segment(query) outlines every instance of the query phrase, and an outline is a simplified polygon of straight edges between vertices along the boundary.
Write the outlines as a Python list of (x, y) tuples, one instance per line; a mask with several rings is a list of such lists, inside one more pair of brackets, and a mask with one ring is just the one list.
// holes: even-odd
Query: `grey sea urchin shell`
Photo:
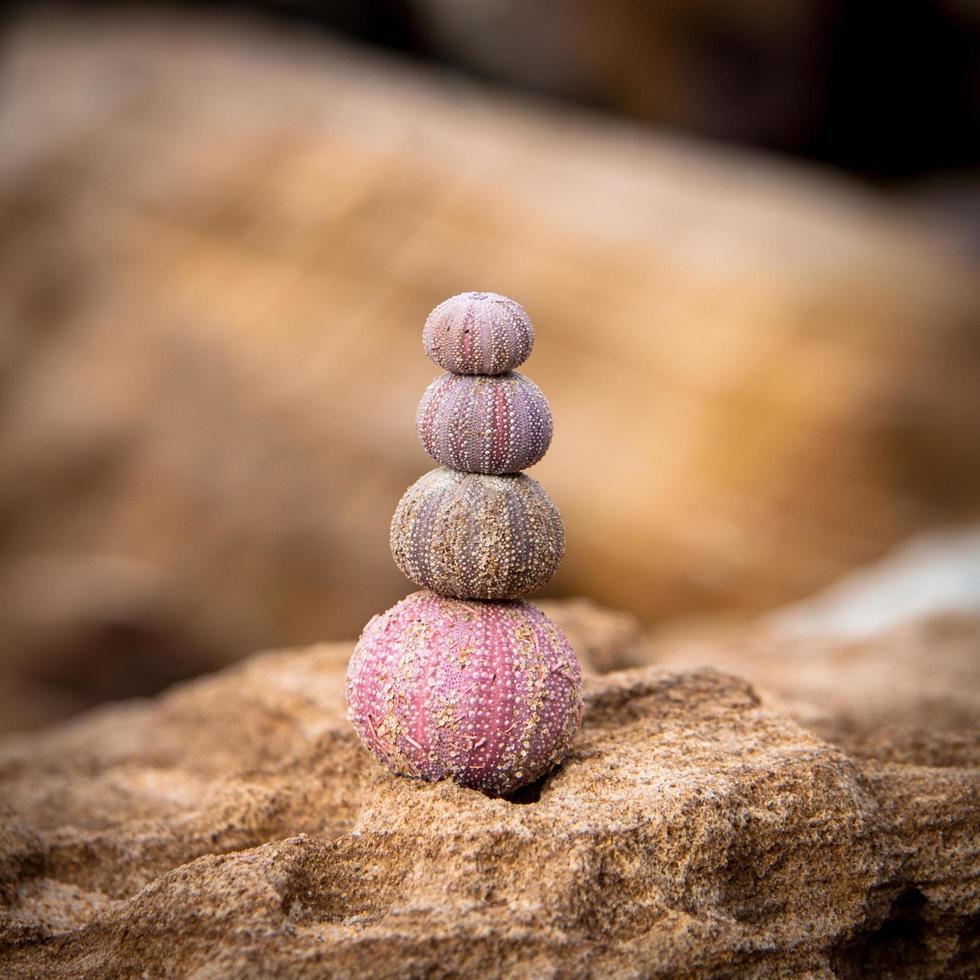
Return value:
[(443, 369), (459, 374), (475, 374), (496, 375), (511, 371), (527, 359), (534, 344), (534, 331), (529, 318), (521, 305), (505, 296), (488, 292), (467, 292), (452, 297), (437, 306), (430, 314), (423, 329), (423, 342), (427, 355)]
[(446, 374), (435, 380), (423, 395), (417, 414), (418, 435), (423, 448), (439, 463), (465, 472), (491, 474), (514, 473), (533, 465), (544, 456), (550, 444), (553, 430), (552, 415), (546, 399), (536, 384), (521, 374), (513, 372), (495, 377)]
[(415, 584), (449, 597), (492, 600), (519, 598), (544, 586), (556, 570), (564, 553), (564, 528), (557, 508), (538, 482), (523, 474), (497, 476), (463, 473), (442, 466), (425, 474), (408, 489), (398, 504), (391, 526), (390, 543), (395, 563)]

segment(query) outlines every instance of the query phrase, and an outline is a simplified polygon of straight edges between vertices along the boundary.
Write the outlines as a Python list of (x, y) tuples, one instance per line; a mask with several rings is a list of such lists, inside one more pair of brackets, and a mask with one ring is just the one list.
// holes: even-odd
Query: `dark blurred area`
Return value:
[(908, 178), (977, 165), (980, 135), (980, 5), (973, 0), (912, 0), (896, 4), (834, 0), (654, 0), (548, 0), (536, 4), (510, 0), (385, 0), (378, 2), (309, 3), (271, 0), (253, 8), (452, 65), (481, 77), (706, 136), (749, 144), (829, 163), (875, 179)]
[(980, 307), (976, 271), (980, 226), (980, 5), (964, 0), (879, 4), (821, 0), (518, 1), (514, 0), (352, 0), (343, 3), (19, 4), (5, 8), (0, 96), (0, 729), (39, 726), (103, 700), (146, 694), (259, 648), (354, 637), (368, 618), (411, 590), (387, 555), (387, 525), (401, 491), (431, 465), (414, 438), (414, 407), (436, 369), (422, 354), (423, 318), (442, 298), (467, 289), (495, 289), (525, 304), (539, 333), (527, 371), (549, 396), (557, 421), (553, 450), (533, 473), (555, 497), (567, 524), (569, 553), (549, 595), (587, 595), (658, 624), (711, 615), (750, 616), (810, 594), (924, 529), (968, 524), (980, 515)]
[[(280, 27), (323, 32), (461, 70), (473, 77), (714, 139), (728, 140), (823, 162), (875, 180), (900, 180), (977, 167), (980, 155), (980, 4), (973, 0), (913, 0), (896, 4), (835, 0), (654, 0), (546, 0), (537, 4), (515, 0), (325, 0), (257, 0), (253, 2), (190, 2), (154, 5), (157, 11), (208, 12), (230, 20), (252, 18), (273, 33)], [(82, 11), (124, 9), (133, 5), (86, 3), (60, 5)], [(51, 4), (21, 2), (7, 8), (11, 19)]]

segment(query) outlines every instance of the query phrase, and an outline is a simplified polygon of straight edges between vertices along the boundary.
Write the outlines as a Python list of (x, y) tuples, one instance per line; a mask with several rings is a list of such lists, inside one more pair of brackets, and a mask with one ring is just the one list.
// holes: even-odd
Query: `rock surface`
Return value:
[[(847, 752), (765, 703), (745, 681), (712, 668), (641, 666), (605, 674), (588, 671), (585, 723), (563, 768), (516, 798), (494, 800), (445, 782), (431, 785), (389, 775), (360, 747), (344, 717), (343, 684), (350, 643), (261, 655), (217, 675), (177, 687), (157, 700), (107, 706), (57, 728), (0, 742), (0, 795), (5, 813), (0, 846), (1, 945), (5, 976), (151, 975), (156, 976), (324, 975), (831, 976), (882, 975), (900, 967), (902, 976), (964, 976), (980, 957), (980, 791), (976, 669), (962, 652), (980, 643), (980, 618), (961, 616), (952, 632), (923, 625), (853, 645), (849, 661), (873, 662), (887, 702), (889, 658), (930, 678), (922, 700), (908, 692), (895, 711), (955, 750), (941, 757), (887, 739), (888, 710), (869, 711), (862, 751)], [(776, 676), (759, 637), (681, 648), (646, 644), (626, 618), (581, 604), (548, 605), (584, 658), (603, 668), (645, 658), (692, 660), (732, 648), (785, 703), (795, 689), (797, 714), (817, 709), (830, 685), (794, 684), (795, 670)], [(841, 658), (833, 641), (806, 639), (812, 672), (837, 676)], [(935, 711), (940, 689), (973, 714)], [(849, 685), (846, 668), (835, 689)]]

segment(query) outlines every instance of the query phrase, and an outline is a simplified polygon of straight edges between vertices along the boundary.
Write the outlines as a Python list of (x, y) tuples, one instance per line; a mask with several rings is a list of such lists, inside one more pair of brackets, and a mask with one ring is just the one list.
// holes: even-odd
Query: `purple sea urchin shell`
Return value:
[(448, 373), (436, 379), (425, 392), (419, 406), (416, 419), (419, 438), (423, 448), (438, 462), (461, 471), (488, 474), (514, 473), (533, 465), (545, 455), (550, 444), (553, 430), (552, 415), (546, 399), (536, 384), (520, 373), (513, 372), (495, 377), (463, 375)]
[(580, 668), (566, 637), (540, 610), (525, 602), (503, 603), (464, 602), (423, 591), (412, 594), (367, 624), (351, 659), (347, 675), (348, 718), (373, 755), (391, 771), (432, 781), (450, 777), (461, 785), (499, 796), (539, 778), (561, 760), (581, 721), (583, 709)]
[(390, 529), (391, 552), (398, 567), (417, 585), (450, 597), (488, 600), (517, 599), (543, 586), (555, 572), (564, 553), (564, 530), (559, 511), (538, 482), (523, 474), (493, 476), (464, 473), (442, 466), (425, 474), (405, 492), (396, 509)]
[(427, 355), (443, 369), (459, 374), (497, 375), (511, 371), (527, 359), (534, 344), (534, 331), (526, 312), (518, 303), (504, 296), (489, 292), (467, 292), (452, 297), (437, 306), (427, 318), (423, 331), (423, 342)]

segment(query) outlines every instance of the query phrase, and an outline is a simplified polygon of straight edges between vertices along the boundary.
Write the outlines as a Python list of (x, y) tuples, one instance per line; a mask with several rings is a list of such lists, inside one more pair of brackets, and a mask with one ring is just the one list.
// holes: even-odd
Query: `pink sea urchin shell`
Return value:
[(558, 509), (538, 482), (521, 473), (497, 476), (463, 473), (443, 466), (425, 474), (405, 492), (397, 507), (390, 528), (390, 547), (396, 564), (416, 585), (455, 598), (494, 600), (519, 598), (542, 587), (555, 572), (564, 553), (564, 529)]
[(420, 403), (416, 419), (419, 438), (423, 448), (438, 462), (461, 471), (488, 474), (514, 473), (533, 465), (545, 455), (550, 444), (553, 431), (552, 415), (545, 397), (535, 383), (517, 371), (496, 377), (445, 374), (435, 380), (426, 391)]
[(521, 305), (506, 297), (492, 292), (467, 292), (452, 297), (439, 304), (430, 314), (423, 329), (423, 342), (427, 355), (443, 369), (460, 374), (498, 375), (511, 371), (527, 359), (534, 344), (534, 331), (529, 318)]
[(503, 603), (465, 602), (423, 591), (412, 594), (367, 624), (351, 659), (347, 676), (348, 716), (363, 742), (380, 762), (394, 772), (432, 781), (450, 777), (461, 785), (501, 796), (539, 778), (561, 760), (581, 721), (583, 707), (580, 668), (566, 637), (540, 610), (525, 602)]

